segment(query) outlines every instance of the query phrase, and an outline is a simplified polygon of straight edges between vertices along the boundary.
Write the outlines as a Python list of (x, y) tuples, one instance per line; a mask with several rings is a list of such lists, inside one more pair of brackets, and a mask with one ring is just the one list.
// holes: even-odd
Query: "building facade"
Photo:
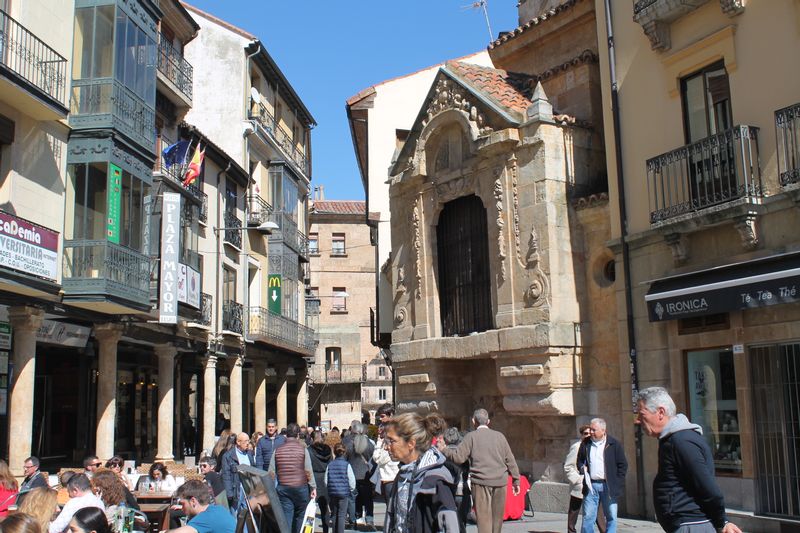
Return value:
[(376, 273), (373, 249), (370, 238), (371, 230), (366, 220), (378, 220), (378, 213), (367, 214), (365, 202), (316, 199), (313, 203), (310, 218), (309, 250), (311, 282), (307, 301), (318, 310), (318, 321), (314, 326), (319, 342), (312, 370), (311, 401), (316, 418), (315, 426), (346, 428), (354, 420), (374, 421), (375, 411), (379, 405), (392, 401), (391, 370), (377, 348), (370, 341), (370, 308), (373, 303)]
[[(628, 311), (618, 313), (620, 332), (619, 356), (622, 369), (632, 359), (637, 374), (621, 373), (621, 405), (630, 405), (629, 389), (661, 384), (671, 391), (681, 411), (701, 426), (714, 453), (716, 473), (729, 507), (747, 512), (732, 519), (754, 531), (784, 531), (796, 528), (800, 515), (797, 485), (800, 461), (797, 370), (800, 366), (796, 265), (800, 242), (797, 238), (798, 129), (800, 78), (796, 70), (781, 67), (795, 62), (800, 23), (800, 6), (795, 2), (670, 2), (658, 0), (614, 3), (610, 21), (615, 47), (613, 56), (601, 54), (606, 143), (612, 211), (612, 234), (618, 271), (630, 270), (630, 284), (617, 283), (617, 302), (621, 310), (630, 296)], [(645, 439), (643, 473), (628, 477), (628, 506), (642, 513), (652, 513), (650, 483), (656, 471), (656, 440)], [(601, 43), (606, 41), (606, 15), (599, 1), (597, 23)], [(624, 433), (627, 455), (633, 457), (637, 447), (633, 430)], [(612, 80), (609, 56), (615, 60), (616, 80)], [(618, 97), (618, 108), (611, 108), (612, 97)], [(616, 111), (619, 134), (613, 128)]]

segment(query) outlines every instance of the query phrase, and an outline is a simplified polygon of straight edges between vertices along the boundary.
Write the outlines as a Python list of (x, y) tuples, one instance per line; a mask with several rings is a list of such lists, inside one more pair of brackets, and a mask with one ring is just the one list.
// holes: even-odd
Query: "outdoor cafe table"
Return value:
[(142, 491), (138, 491), (133, 493), (138, 502), (143, 503), (171, 503), (172, 497), (172, 492), (164, 492)]
[(169, 513), (170, 505), (169, 503), (141, 503), (139, 504), (141, 512), (146, 515), (151, 525), (151, 529), (161, 531), (169, 529), (169, 525), (170, 517)]

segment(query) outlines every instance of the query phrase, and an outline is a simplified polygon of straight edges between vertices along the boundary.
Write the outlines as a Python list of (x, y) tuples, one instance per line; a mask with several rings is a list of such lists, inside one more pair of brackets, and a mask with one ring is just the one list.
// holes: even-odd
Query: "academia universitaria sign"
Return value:
[(58, 247), (59, 233), (4, 212), (0, 212), (0, 266), (56, 282), (58, 273)]
[(700, 316), (800, 301), (800, 253), (788, 253), (671, 277), (653, 281), (650, 289), (645, 297), (651, 322)]

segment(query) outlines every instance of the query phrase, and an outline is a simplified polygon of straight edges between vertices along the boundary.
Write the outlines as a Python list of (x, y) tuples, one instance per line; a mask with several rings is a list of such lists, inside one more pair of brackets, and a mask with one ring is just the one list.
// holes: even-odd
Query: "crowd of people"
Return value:
[[(300, 533), (307, 506), (314, 500), (319, 511), (323, 533), (343, 533), (346, 527), (374, 527), (374, 498), (387, 502), (383, 533), (465, 533), (468, 515), (473, 512), (479, 533), (500, 533), (509, 483), (514, 497), (521, 493), (520, 472), (505, 435), (491, 428), (487, 410), (476, 409), (471, 420), (475, 430), (464, 434), (447, 424), (440, 414), (395, 413), (390, 403), (377, 410), (377, 434), (372, 439), (365, 425), (357, 420), (341, 433), (337, 427), (326, 432), (292, 423), (279, 432), (275, 420), (268, 420), (265, 434), (223, 432), (213, 450), (202, 455), (197, 466), (204, 479), (191, 479), (179, 485), (163, 463), (154, 463), (133, 487), (124, 472), (124, 459), (115, 456), (104, 463), (96, 456), (87, 457), (80, 472), (64, 471), (56, 488), (50, 488), (35, 456), (24, 461), (24, 478), (19, 486), (5, 461), (0, 461), (0, 533), (126, 533), (135, 529), (131, 522), (139, 506), (135, 495), (150, 491), (174, 494), (169, 517), (176, 533), (233, 533), (244, 509), (251, 511), (256, 502), (245, 490), (238, 473), (241, 464), (267, 471), (274, 483), (278, 501), (259, 501), (264, 506), (280, 507), (291, 533)], [(652, 387), (639, 392), (637, 422), (648, 436), (659, 438), (659, 470), (654, 482), (654, 505), (658, 521), (669, 533), (741, 533), (740, 529), (726, 518), (723, 496), (715, 480), (713, 457), (699, 427), (677, 412), (673, 400), (664, 388)], [(567, 520), (568, 531), (575, 533), (578, 517), (582, 516), (581, 533), (617, 532), (617, 503), (624, 488), (628, 466), (622, 444), (606, 432), (606, 421), (597, 417), (578, 429), (580, 437), (570, 448), (563, 467), (571, 488)]]

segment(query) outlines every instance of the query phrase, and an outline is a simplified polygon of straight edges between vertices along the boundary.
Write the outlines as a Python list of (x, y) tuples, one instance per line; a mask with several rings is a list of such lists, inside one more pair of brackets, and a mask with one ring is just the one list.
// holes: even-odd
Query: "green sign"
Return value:
[(268, 308), (270, 312), (280, 315), (281, 313), (281, 298), (282, 300), (281, 290), (282, 280), (281, 275), (268, 275)]
[(121, 168), (113, 164), (109, 164), (110, 169), (108, 183), (108, 191), (107, 195), (108, 205), (107, 211), (108, 215), (107, 220), (107, 235), (108, 241), (119, 244), (120, 234), (121, 189), (122, 173)]

